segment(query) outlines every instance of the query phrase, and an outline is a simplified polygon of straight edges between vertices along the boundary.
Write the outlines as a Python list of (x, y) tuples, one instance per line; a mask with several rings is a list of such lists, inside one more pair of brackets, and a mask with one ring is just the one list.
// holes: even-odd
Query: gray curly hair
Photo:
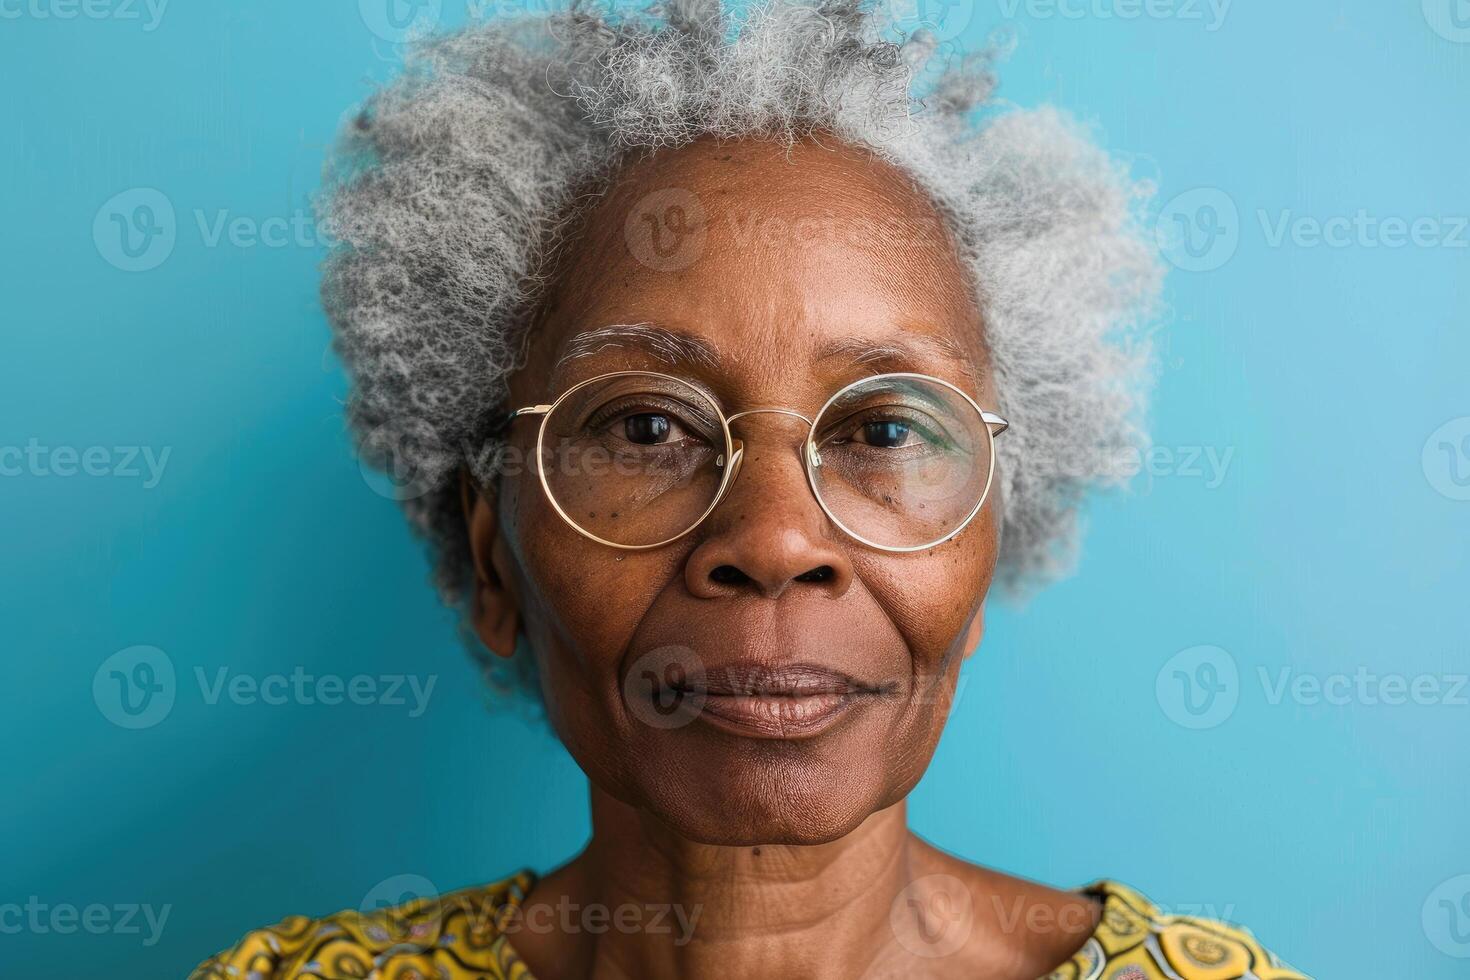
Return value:
[[(364, 461), (413, 475), (401, 504), (428, 547), (444, 600), (462, 608), (474, 582), (457, 476), (463, 467), (485, 480), (494, 468), (490, 426), (505, 404), (508, 376), (521, 365), (553, 255), (583, 202), (634, 157), (708, 136), (791, 141), (829, 133), (902, 169), (932, 196), (976, 282), (1001, 408), (1013, 427), (998, 447), (1004, 514), (999, 577), (1012, 587), (1065, 573), (1075, 557), (1079, 500), (1089, 487), (1123, 480), (1117, 461), (1143, 444), (1139, 422), (1149, 366), (1147, 326), (1162, 278), (1158, 255), (1140, 220), (1152, 188), (1133, 179), (1076, 125), (1053, 109), (1017, 110), (995, 105), (989, 53), (954, 58), (927, 30), (906, 33), (862, 0), (764, 0), (737, 19), (713, 0), (672, 0), (620, 16), (576, 6), (567, 13), (485, 22), (413, 44), (401, 74), (372, 95), (348, 126), (328, 166), (319, 210), (337, 243), (324, 264), (323, 301), (352, 383), (347, 410)], [(507, 678), (477, 641), (468, 640), (493, 681), (534, 682), (526, 655)]]

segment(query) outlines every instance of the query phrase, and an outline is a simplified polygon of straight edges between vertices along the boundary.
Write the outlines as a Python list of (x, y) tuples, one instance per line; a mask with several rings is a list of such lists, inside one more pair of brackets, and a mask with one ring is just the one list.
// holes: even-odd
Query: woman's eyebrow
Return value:
[(691, 365), (713, 369), (719, 365), (718, 351), (706, 340), (694, 335), (648, 323), (614, 324), (580, 332), (571, 337), (553, 369), (558, 371), (568, 362), (609, 349), (636, 349), (648, 354), (665, 363), (673, 365)]
[(816, 357), (819, 361), (837, 359), (886, 371), (914, 370), (915, 366), (936, 358), (955, 363), (968, 379), (975, 380), (976, 375), (969, 358), (959, 346), (946, 338), (913, 333), (908, 333), (878, 340), (864, 337), (842, 337), (831, 340), (822, 345)]

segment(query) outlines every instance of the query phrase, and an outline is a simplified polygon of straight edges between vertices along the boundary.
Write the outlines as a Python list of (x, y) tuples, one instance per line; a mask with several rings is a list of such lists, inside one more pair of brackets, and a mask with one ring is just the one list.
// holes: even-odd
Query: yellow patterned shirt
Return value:
[[(200, 964), (189, 980), (341, 980), (346, 977), (379, 980), (534, 980), (509, 943), (507, 929), (536, 878), (526, 871), (499, 882), (374, 912), (346, 911), (318, 920), (295, 915), (274, 926), (249, 933), (238, 944)], [(1165, 914), (1134, 890), (1105, 880), (1082, 890), (1104, 906), (1097, 930), (1071, 961), (1042, 980), (1308, 980), (1263, 948), (1247, 930), (1191, 917)]]

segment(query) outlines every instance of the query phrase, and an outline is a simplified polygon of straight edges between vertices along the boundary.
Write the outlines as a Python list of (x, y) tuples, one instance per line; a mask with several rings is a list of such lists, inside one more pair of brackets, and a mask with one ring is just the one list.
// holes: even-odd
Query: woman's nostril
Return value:
[(817, 566), (786, 580), (778, 575), (772, 582), (763, 577), (755, 578), (737, 566), (729, 564), (721, 564), (708, 571), (708, 580), (717, 585), (731, 587), (739, 587), (756, 584), (762, 592), (772, 595), (779, 595), (790, 582), (809, 583), (828, 583), (836, 580), (837, 576), (833, 567), (829, 565)]
[(709, 576), (711, 580), (719, 584), (738, 585), (749, 581), (749, 577), (739, 569), (732, 565), (724, 564), (716, 567), (710, 571)]

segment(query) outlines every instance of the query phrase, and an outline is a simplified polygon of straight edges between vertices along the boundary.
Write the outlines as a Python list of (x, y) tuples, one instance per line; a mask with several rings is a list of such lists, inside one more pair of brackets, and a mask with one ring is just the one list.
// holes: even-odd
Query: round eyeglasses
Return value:
[(610, 547), (632, 550), (657, 548), (690, 533), (719, 505), (739, 475), (745, 444), (731, 434), (731, 423), (764, 412), (794, 417), (808, 427), (800, 454), (810, 488), (826, 516), (847, 535), (868, 546), (890, 552), (915, 552), (943, 543), (961, 532), (982, 508), (994, 477), (994, 438), (1009, 426), (951, 383), (927, 375), (904, 373), (877, 374), (848, 384), (830, 397), (812, 420), (788, 408), (755, 408), (727, 416), (713, 397), (687, 380), (655, 372), (625, 371), (597, 376), (572, 386), (551, 404), (526, 406), (508, 414), (497, 432), (523, 416), (540, 416), (535, 465), (545, 494), (560, 518), (584, 536)]

